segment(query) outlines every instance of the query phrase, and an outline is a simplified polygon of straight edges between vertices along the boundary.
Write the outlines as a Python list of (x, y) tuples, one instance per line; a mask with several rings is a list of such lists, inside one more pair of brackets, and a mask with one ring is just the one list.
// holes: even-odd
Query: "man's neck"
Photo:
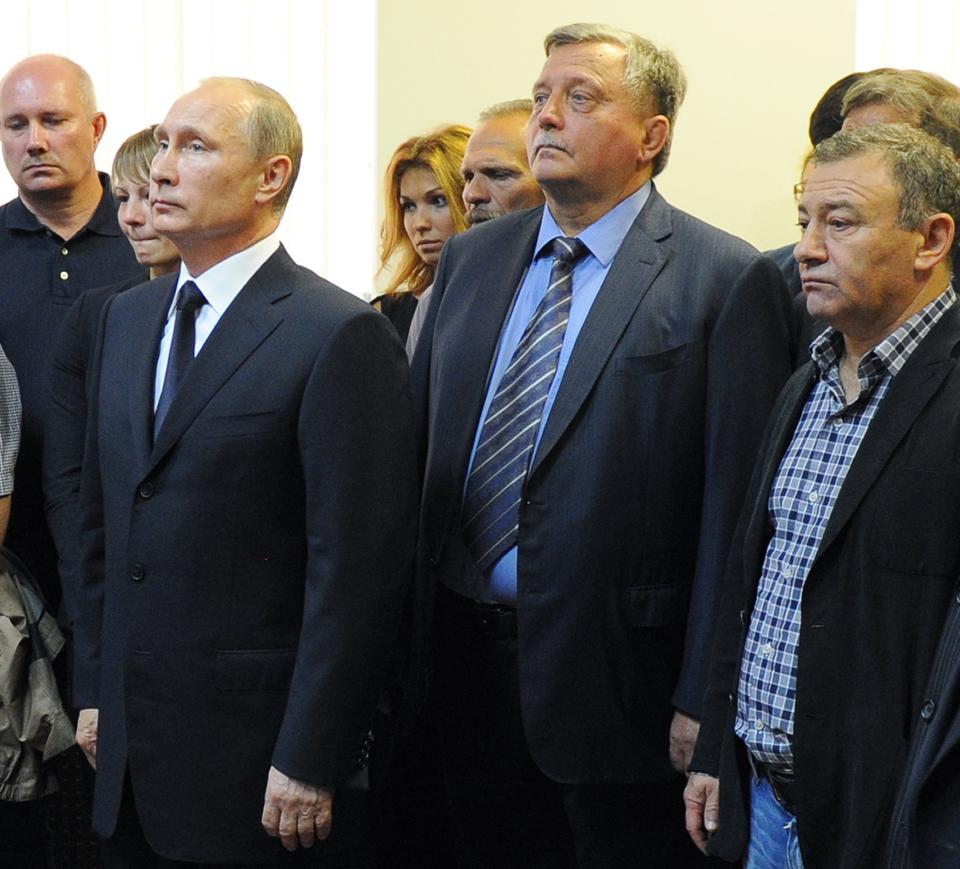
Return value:
[(636, 178), (621, 190), (598, 198), (591, 197), (589, 192), (566, 185), (551, 191), (544, 191), (550, 211), (558, 225), (565, 235), (571, 237), (576, 236), (598, 220), (643, 186), (651, 177), (647, 172), (643, 177)]
[(182, 260), (191, 276), (198, 277), (214, 266), (234, 255), (250, 247), (272, 234), (279, 226), (279, 216), (250, 228), (246, 231), (225, 236), (221, 239), (205, 239), (194, 246), (189, 244), (189, 234), (182, 239), (170, 237), (180, 252)]
[(65, 240), (69, 240), (88, 224), (96, 211), (103, 194), (103, 189), (96, 171), (89, 173), (78, 186), (67, 191), (59, 191), (37, 194), (21, 190), (19, 196), (26, 208), (37, 217), (39, 222)]

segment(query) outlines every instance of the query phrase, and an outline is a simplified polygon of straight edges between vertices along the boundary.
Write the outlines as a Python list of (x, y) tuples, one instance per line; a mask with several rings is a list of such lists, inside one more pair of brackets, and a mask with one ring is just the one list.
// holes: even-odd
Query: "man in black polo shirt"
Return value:
[[(124, 280), (141, 270), (126, 239), (120, 233), (107, 175), (97, 174), (93, 155), (107, 125), (104, 113), (97, 111), (92, 81), (83, 69), (66, 58), (44, 55), (23, 59), (0, 80), (0, 142), (6, 167), (20, 191), (17, 198), (0, 207), (0, 341), (19, 378), (23, 410), (21, 448), (15, 476), (16, 493), (6, 543), (27, 564), (44, 591), (48, 607), (56, 612), (61, 596), (55, 549), (44, 518), (40, 468), (44, 419), (47, 411), (50, 358), (60, 325), (73, 300), (87, 289)], [(17, 865), (43, 865), (43, 838), (36, 804), (0, 804), (0, 838), (4, 843), (5, 858)]]

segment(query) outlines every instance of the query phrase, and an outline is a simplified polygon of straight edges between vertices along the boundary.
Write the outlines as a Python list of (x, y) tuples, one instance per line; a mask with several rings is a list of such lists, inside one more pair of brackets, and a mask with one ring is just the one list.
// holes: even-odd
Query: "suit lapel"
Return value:
[(784, 455), (793, 437), (796, 426), (816, 377), (816, 366), (811, 362), (795, 372), (784, 389), (779, 400), (783, 409), (774, 419), (764, 455), (764, 462), (760, 484), (755, 490), (756, 496), (753, 501), (744, 544), (744, 577), (751, 595), (755, 592), (756, 578), (760, 576), (771, 532), (768, 507), (768, 496)]
[(587, 397), (643, 298), (669, 257), (669, 247), (662, 242), (671, 235), (671, 209), (654, 188), (646, 205), (636, 219), (624, 239), (582, 328), (566, 369), (530, 470), (531, 477), (563, 434)]
[(956, 305), (947, 311), (928, 336), (920, 344), (893, 380), (866, 433), (848, 472), (825, 530), (818, 553), (818, 557), (831, 545), (887, 464), (893, 452), (909, 431), (919, 414), (933, 396), (955, 364), (951, 353), (957, 341), (960, 313)]
[(149, 466), (154, 466), (180, 437), (224, 383), (282, 321), (282, 316), (274, 306), (275, 302), (291, 293), (293, 263), (282, 247), (258, 271), (243, 288), (226, 310), (186, 373), (162, 426), (149, 458)]

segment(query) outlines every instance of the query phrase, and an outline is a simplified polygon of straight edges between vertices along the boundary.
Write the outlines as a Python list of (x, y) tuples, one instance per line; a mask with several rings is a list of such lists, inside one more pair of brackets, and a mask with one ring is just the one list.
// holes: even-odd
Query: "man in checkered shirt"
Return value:
[(746, 855), (750, 868), (883, 866), (887, 834), (898, 830), (893, 805), (909, 738), (937, 713), (938, 685), (934, 658), (945, 613), (958, 602), (956, 584), (960, 568), (960, 314), (951, 284), (960, 206), (960, 170), (950, 151), (924, 133), (897, 124), (844, 131), (818, 145), (805, 171), (799, 194), (800, 242), (795, 249), (809, 313), (830, 325), (810, 346), (812, 360), (787, 383), (769, 425), (731, 556), (704, 719), (685, 795), (688, 830), (701, 848), (729, 860)]
[(14, 484), (14, 470), (19, 449), (21, 420), (21, 405), (17, 379), (14, 368), (0, 347), (0, 544), (4, 539), (10, 513), (11, 495)]

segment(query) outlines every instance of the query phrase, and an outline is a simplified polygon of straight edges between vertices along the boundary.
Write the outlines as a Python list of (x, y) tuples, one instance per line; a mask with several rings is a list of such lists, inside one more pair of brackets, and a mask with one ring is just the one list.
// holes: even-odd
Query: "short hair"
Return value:
[[(883, 159), (900, 194), (898, 225), (907, 230), (917, 230), (922, 222), (934, 214), (943, 212), (951, 215), (956, 226), (960, 227), (960, 167), (953, 154), (944, 144), (930, 135), (906, 124), (883, 124), (844, 130), (818, 144), (812, 156), (813, 165), (822, 165), (874, 153)], [(955, 267), (958, 254), (958, 239), (955, 235), (950, 258)]]
[(27, 57), (15, 64), (3, 77), (0, 83), (0, 89), (11, 74), (17, 71), (23, 66), (37, 62), (47, 63), (53, 61), (65, 67), (73, 74), (78, 94), (88, 112), (90, 119), (97, 113), (97, 102), (94, 84), (88, 72), (80, 65), (68, 57), (56, 54), (39, 54)]
[(845, 93), (842, 112), (845, 117), (854, 109), (879, 103), (891, 105), (904, 115), (905, 122), (932, 135), (950, 148), (960, 160), (960, 88), (938, 75), (918, 70), (885, 68), (867, 73)]
[(213, 77), (202, 80), (201, 84), (217, 84), (236, 87), (246, 92), (250, 98), (250, 103), (238, 105), (240, 129), (246, 140), (251, 156), (258, 161), (281, 155), (287, 156), (291, 162), (291, 172), (286, 184), (273, 200), (274, 210), (281, 214), (285, 209), (300, 171), (303, 149), (302, 129), (295, 113), (287, 101), (280, 93), (266, 85), (253, 80), (237, 77)]
[(808, 133), (811, 144), (815, 146), (821, 141), (831, 136), (842, 129), (844, 117), (843, 106), (846, 93), (863, 77), (864, 73), (854, 72), (840, 79), (831, 85), (823, 94), (810, 115)]
[(435, 267), (424, 262), (414, 248), (405, 231), (400, 196), (401, 178), (407, 170), (417, 167), (431, 170), (446, 197), (456, 232), (463, 232), (468, 226), (462, 194), (464, 184), (460, 171), (471, 129), (461, 125), (446, 125), (438, 128), (423, 136), (413, 137), (403, 142), (395, 151), (386, 170), (384, 183), (385, 201), (384, 220), (381, 229), (381, 273), (396, 255), (400, 256), (385, 294), (392, 294), (402, 290), (419, 294), (433, 282)]
[(149, 183), (150, 165), (159, 148), (154, 136), (156, 125), (152, 125), (130, 136), (121, 144), (114, 157), (111, 172), (111, 180), (114, 188), (123, 180), (128, 180), (140, 184)]
[(670, 127), (666, 144), (653, 160), (653, 176), (657, 175), (665, 168), (669, 155), (676, 118), (686, 93), (687, 83), (685, 75), (672, 51), (659, 48), (652, 42), (636, 34), (603, 24), (576, 23), (557, 28), (547, 35), (544, 41), (545, 52), (548, 56), (553, 48), (564, 45), (590, 43), (604, 43), (619, 46), (626, 51), (626, 59), (623, 86), (633, 101), (635, 111), (640, 118), (650, 113), (661, 114), (668, 119)]
[(480, 114), (477, 122), (482, 123), (495, 118), (507, 117), (515, 115), (531, 115), (533, 110), (533, 100), (528, 98), (526, 99), (517, 99), (498, 103), (484, 109)]

